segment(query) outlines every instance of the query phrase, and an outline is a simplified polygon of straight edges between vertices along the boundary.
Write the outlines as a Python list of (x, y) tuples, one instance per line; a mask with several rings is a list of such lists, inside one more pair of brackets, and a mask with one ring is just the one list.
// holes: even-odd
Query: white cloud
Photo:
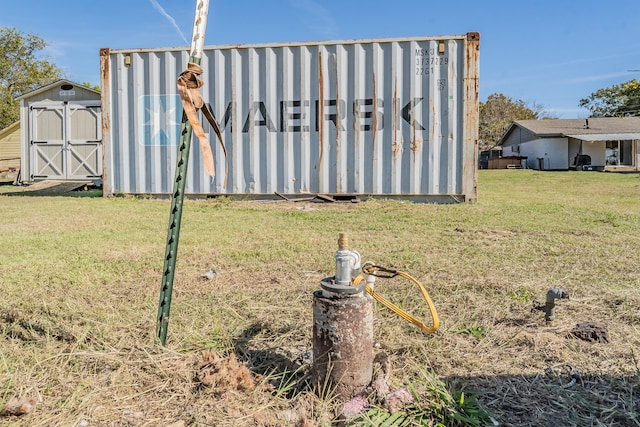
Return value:
[(166, 12), (164, 8), (155, 0), (150, 0), (151, 3), (156, 10), (157, 10), (165, 17), (178, 33), (186, 44), (188, 45), (190, 44), (182, 31), (181, 31), (174, 18)]
[(584, 108), (573, 108), (552, 107), (548, 108), (544, 108), (544, 111), (554, 117), (561, 118), (586, 118), (590, 116), (590, 111)]
[(586, 76), (568, 79), (560, 82), (562, 83), (573, 84), (585, 83), (597, 81), (600, 81), (622, 77), (628, 77), (629, 79), (633, 78), (632, 73), (626, 72), (618, 72), (605, 74)]

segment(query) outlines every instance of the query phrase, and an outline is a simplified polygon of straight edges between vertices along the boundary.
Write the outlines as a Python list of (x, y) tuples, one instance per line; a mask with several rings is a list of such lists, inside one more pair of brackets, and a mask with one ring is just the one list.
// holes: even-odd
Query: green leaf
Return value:
[(380, 427), (386, 427), (399, 426), (401, 422), (405, 420), (406, 414), (402, 413), (404, 412), (399, 411), (394, 414), (390, 414), (390, 415), (381, 425), (380, 423)]

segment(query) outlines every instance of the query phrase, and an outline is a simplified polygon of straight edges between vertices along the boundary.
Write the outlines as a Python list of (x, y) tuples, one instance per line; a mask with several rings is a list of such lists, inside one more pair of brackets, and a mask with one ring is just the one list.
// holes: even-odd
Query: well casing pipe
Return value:
[[(343, 399), (348, 399), (362, 393), (371, 384), (373, 365), (373, 299), (365, 292), (364, 284), (358, 287), (344, 284), (344, 276), (339, 280), (335, 277), (327, 278), (321, 281), (321, 289), (313, 293), (313, 382), (320, 397), (326, 397), (333, 393)], [(349, 269), (342, 263), (353, 262), (353, 270), (359, 269), (359, 253), (349, 252), (345, 243), (347, 235), (341, 235), (339, 249), (336, 253), (336, 272), (343, 275)]]

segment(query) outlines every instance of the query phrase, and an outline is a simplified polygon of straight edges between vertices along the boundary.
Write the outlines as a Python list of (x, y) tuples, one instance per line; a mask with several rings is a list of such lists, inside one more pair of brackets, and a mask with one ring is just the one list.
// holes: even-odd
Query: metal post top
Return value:
[(192, 40), (190, 56), (198, 59), (202, 58), (203, 52), (209, 5), (209, 0), (197, 0), (195, 12), (192, 36)]

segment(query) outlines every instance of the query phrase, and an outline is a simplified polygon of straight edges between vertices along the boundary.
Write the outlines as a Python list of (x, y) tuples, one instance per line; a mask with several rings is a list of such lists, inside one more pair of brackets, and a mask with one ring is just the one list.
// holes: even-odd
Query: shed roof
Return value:
[(16, 98), (17, 101), (31, 97), (44, 92), (50, 89), (63, 84), (69, 84), (73, 86), (81, 87), (83, 89), (94, 93), (99, 95), (101, 91), (98, 91), (90, 87), (64, 79), (60, 79), (49, 84), (41, 87), (32, 91), (26, 93)]
[(640, 117), (608, 117), (607, 118), (565, 119), (523, 120), (513, 122), (500, 140), (499, 145), (507, 139), (508, 135), (517, 128), (525, 129), (539, 137), (571, 137), (586, 140), (640, 139)]
[(3, 129), (0, 130), (0, 139), (1, 139), (18, 129), (19, 129), (20, 125), (20, 121), (17, 121)]

